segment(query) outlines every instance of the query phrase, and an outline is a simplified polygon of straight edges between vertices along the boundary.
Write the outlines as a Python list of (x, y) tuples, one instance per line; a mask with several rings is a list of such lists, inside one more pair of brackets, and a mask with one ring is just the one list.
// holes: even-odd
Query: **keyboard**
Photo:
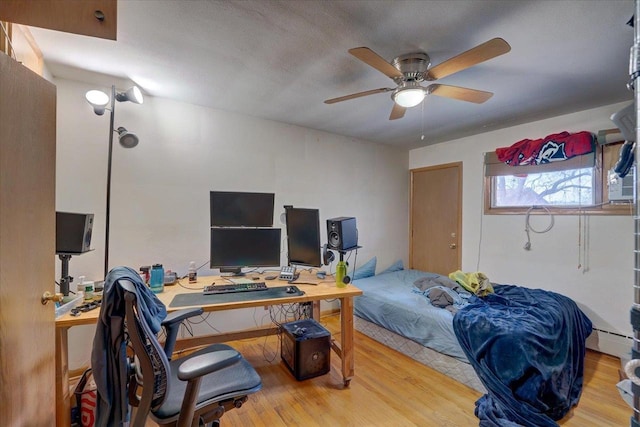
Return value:
[(204, 287), (203, 292), (204, 295), (246, 292), (267, 290), (268, 288), (264, 282), (253, 282), (251, 283), (234, 284), (216, 285), (209, 285)]

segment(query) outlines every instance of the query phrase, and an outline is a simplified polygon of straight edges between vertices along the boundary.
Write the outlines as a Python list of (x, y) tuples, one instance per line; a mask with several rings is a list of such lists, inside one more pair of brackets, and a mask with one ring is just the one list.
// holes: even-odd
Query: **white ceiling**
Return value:
[[(382, 143), (411, 148), (444, 141), (607, 104), (633, 99), (633, 93), (627, 90), (629, 52), (633, 42), (633, 28), (625, 24), (635, 12), (633, 0), (476, 1), (335, 1), (305, 0), (193, 1), (119, 0), (117, 42), (40, 29), (31, 29), (51, 73), (58, 77), (86, 80), (85, 70), (131, 80), (140, 86), (144, 93)], [(347, 53), (349, 48), (367, 46), (389, 61), (396, 56), (418, 50), (427, 51), (434, 65), (497, 36), (503, 38), (513, 47), (509, 53), (442, 79), (438, 82), (494, 92), (492, 99), (480, 105), (429, 95), (423, 105), (407, 110), (404, 119), (388, 121), (393, 102), (387, 92), (330, 105), (322, 103), (326, 99), (382, 87), (396, 87), (391, 79)]]

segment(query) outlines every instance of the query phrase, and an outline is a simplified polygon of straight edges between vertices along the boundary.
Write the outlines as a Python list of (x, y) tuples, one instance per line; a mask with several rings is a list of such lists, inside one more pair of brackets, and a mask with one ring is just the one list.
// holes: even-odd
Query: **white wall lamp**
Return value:
[(143, 104), (143, 97), (139, 88), (134, 86), (124, 92), (117, 92), (115, 86), (111, 87), (111, 96), (99, 90), (91, 90), (86, 93), (85, 98), (93, 108), (96, 115), (103, 115), (106, 109), (110, 111), (110, 120), (107, 173), (106, 208), (105, 243), (104, 266), (104, 276), (107, 276), (109, 265), (109, 238), (110, 216), (111, 180), (113, 141), (113, 136), (114, 132), (118, 132), (119, 142), (124, 148), (133, 148), (138, 144), (139, 140), (135, 134), (128, 131), (123, 127), (114, 128), (115, 101), (121, 102), (130, 101), (139, 104)]

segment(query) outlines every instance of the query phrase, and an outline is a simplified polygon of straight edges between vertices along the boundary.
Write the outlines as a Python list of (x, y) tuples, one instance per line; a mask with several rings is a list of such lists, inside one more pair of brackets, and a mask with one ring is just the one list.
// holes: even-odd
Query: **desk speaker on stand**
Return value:
[(338, 217), (327, 220), (327, 227), (328, 249), (340, 251), (349, 250), (357, 246), (358, 244), (358, 235), (356, 225), (356, 219), (353, 217)]

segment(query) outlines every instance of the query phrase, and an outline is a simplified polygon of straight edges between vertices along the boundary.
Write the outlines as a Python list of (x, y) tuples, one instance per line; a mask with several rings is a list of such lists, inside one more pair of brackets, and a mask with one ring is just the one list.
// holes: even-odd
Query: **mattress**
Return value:
[(432, 306), (425, 296), (414, 292), (415, 287), (413, 283), (420, 278), (427, 277), (437, 277), (437, 274), (408, 269), (378, 275), (354, 281), (354, 285), (363, 290), (363, 295), (354, 298), (354, 314), (360, 318), (377, 325), (428, 348), (452, 357), (460, 361), (467, 362), (467, 359), (456, 337), (453, 327), (453, 314), (444, 309)]
[(494, 285), (494, 292), (480, 298), (473, 297), (454, 315), (446, 309), (434, 307), (422, 293), (416, 291), (415, 282), (423, 278), (437, 278), (437, 274), (413, 270), (401, 270), (354, 281), (364, 294), (354, 299), (354, 308), (356, 329), (389, 346), (477, 390), (487, 392), (476, 403), (476, 413), (482, 425), (557, 426), (556, 420), (563, 418), (578, 402), (583, 383), (585, 342), (592, 329), (591, 322), (571, 299), (553, 292), (510, 285)]
[(468, 363), (446, 355), (424, 346), (361, 318), (356, 316), (354, 319), (354, 325), (356, 330), (381, 343), (445, 375), (482, 393), (486, 393), (486, 390), (479, 379), (472, 366)]

